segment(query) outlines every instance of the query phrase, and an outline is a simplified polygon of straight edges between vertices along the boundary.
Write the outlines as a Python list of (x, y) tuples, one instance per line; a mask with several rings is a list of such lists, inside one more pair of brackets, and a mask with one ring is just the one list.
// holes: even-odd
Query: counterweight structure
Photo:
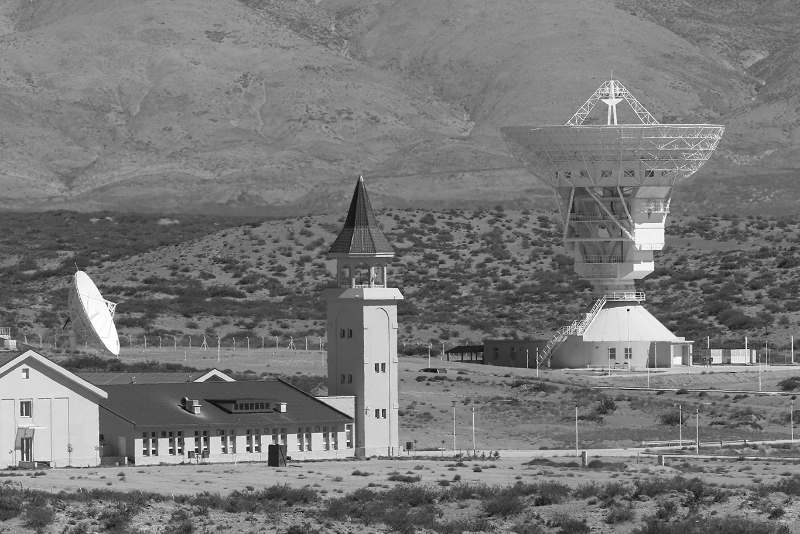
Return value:
[[(645, 298), (644, 294), (636, 291), (634, 281), (645, 277), (654, 271), (653, 251), (663, 249), (665, 221), (670, 208), (673, 187), (696, 172), (708, 159), (720, 141), (725, 127), (711, 124), (660, 124), (616, 79), (605, 82), (564, 126), (503, 127), (500, 131), (512, 154), (535, 176), (553, 188), (564, 225), (563, 242), (575, 259), (574, 272), (592, 283), (597, 302), (585, 317), (558, 331), (540, 358), (540, 364), (548, 364), (558, 346), (571, 335), (583, 335), (599, 314), (613, 302), (639, 305)], [(599, 100), (607, 105), (607, 125), (583, 125), (585, 120)], [(624, 101), (630, 106), (642, 124), (617, 124), (617, 105)]]

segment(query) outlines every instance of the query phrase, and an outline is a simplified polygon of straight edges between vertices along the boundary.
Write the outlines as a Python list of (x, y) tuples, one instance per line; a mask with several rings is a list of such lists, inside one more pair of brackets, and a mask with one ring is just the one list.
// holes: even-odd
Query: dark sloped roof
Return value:
[[(278, 380), (242, 382), (195, 382), (164, 384), (148, 384), (100, 385), (108, 394), (108, 399), (101, 399), (100, 406), (141, 428), (182, 428), (204, 426), (228, 427), (253, 426), (288, 426), (314, 422), (318, 423), (343, 424), (353, 422), (352, 418), (317, 399), (286, 383)], [(216, 406), (213, 401), (246, 399), (251, 400), (257, 398), (288, 403), (286, 412), (240, 413), (232, 414)], [(185, 410), (181, 405), (181, 397), (200, 400), (200, 414), (195, 415)]]
[(344, 226), (329, 250), (329, 254), (372, 255), (389, 255), (394, 256), (395, 252), (380, 228), (371, 206), (363, 178), (359, 177)]
[(22, 351), (0, 351), (0, 367), (1, 367), (12, 361), (22, 354)]
[(170, 372), (154, 373), (105, 372), (97, 372), (75, 373), (80, 377), (89, 382), (96, 385), (129, 384), (134, 383), (142, 384), (163, 383), (180, 383), (193, 382), (206, 373), (201, 371), (193, 373), (174, 373)]

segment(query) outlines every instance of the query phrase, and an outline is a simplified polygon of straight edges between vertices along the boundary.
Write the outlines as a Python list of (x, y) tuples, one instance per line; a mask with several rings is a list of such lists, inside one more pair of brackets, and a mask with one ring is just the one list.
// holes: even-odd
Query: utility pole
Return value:
[(578, 403), (576, 400), (575, 405), (575, 441), (576, 457), (579, 456), (579, 451), (578, 428)]
[(679, 447), (682, 447), (682, 405), (679, 404)]
[(456, 401), (452, 399), (453, 413), (453, 451), (455, 457), (456, 445)]
[(477, 456), (476, 455), (476, 451), (475, 432), (475, 408), (476, 407), (472, 406), (472, 430), (473, 452), (473, 457)]
[(696, 454), (700, 455), (699, 454), (699, 407), (697, 407), (696, 412)]

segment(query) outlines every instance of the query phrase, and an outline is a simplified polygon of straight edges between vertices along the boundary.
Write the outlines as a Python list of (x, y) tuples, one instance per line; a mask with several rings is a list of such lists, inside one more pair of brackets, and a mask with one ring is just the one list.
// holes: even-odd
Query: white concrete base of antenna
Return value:
[[(604, 83), (564, 126), (506, 127), (500, 130), (514, 156), (533, 174), (553, 188), (564, 225), (563, 242), (575, 259), (574, 272), (592, 283), (598, 301), (587, 316), (558, 331), (540, 356), (540, 364), (556, 367), (619, 364), (620, 368), (636, 366), (655, 357), (644, 351), (647, 343), (656, 344), (646, 350), (655, 350), (658, 343), (673, 343), (670, 353), (679, 352), (681, 362), (690, 362), (684, 351), (690, 344), (672, 334), (641, 306), (644, 294), (636, 292), (635, 280), (643, 278), (654, 271), (654, 251), (663, 249), (666, 217), (669, 212), (673, 186), (695, 173), (709, 157), (721, 139), (724, 127), (710, 124), (662, 125), (615, 79)], [(628, 346), (629, 338), (594, 325), (614, 323), (621, 317), (633, 323), (626, 329), (641, 333), (640, 345)], [(608, 104), (607, 125), (582, 125), (598, 101)], [(617, 105), (625, 99), (642, 124), (617, 124)], [(579, 337), (588, 347), (577, 347)], [(625, 349), (630, 349), (631, 358), (625, 359)], [(589, 360), (577, 355), (591, 353)], [(661, 367), (661, 358), (652, 361)], [(620, 307), (630, 310), (621, 315)]]

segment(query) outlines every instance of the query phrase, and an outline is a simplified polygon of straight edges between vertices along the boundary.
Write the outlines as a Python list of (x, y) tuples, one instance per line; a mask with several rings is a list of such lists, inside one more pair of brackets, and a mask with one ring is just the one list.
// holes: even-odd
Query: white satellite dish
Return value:
[(102, 351), (118, 356), (120, 351), (119, 339), (113, 319), (116, 304), (105, 300), (94, 283), (85, 272), (78, 270), (75, 275), (70, 289), (68, 301), (68, 308), (72, 329), (92, 346)]

